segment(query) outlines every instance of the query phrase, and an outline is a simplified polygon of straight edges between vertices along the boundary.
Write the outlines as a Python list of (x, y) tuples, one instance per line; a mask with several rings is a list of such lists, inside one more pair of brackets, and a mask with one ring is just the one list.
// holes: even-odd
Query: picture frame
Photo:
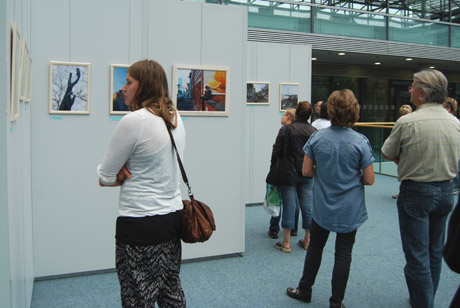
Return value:
[(188, 116), (228, 116), (230, 108), (230, 71), (229, 67), (221, 66), (193, 65), (173, 65), (173, 82), (172, 99), (174, 104), (181, 115)]
[(298, 83), (280, 83), (280, 111), (283, 112), (291, 108), (296, 108), (298, 102), (299, 88), (300, 84)]
[(126, 77), (129, 65), (116, 64), (112, 64), (110, 67), (110, 114), (126, 114), (130, 112), (129, 107), (125, 102), (123, 95), (122, 90), (126, 82)]
[(49, 91), (49, 114), (90, 114), (90, 73), (91, 67), (90, 63), (66, 62), (50, 61), (50, 68)]
[(24, 39), (22, 50), (21, 65), (21, 82), (20, 95), (20, 99), (24, 102), (28, 101), (27, 100), (27, 93), (29, 78), (28, 72), (29, 68), (29, 59), (30, 55), (29, 53), (29, 49)]
[(269, 105), (270, 103), (270, 82), (264, 82), (248, 81), (247, 84), (247, 90), (246, 94), (247, 98), (246, 103), (249, 105)]
[(10, 80), (10, 121), (13, 122), (19, 117), (19, 104), (18, 87), (20, 88), (19, 78), (20, 66), (21, 38), (16, 22), (13, 22), (11, 33), (11, 57)]
[(26, 98), (25, 102), (31, 102), (32, 94), (32, 79), (33, 63), (31, 54), (29, 53), (27, 68), (27, 75), (26, 94)]

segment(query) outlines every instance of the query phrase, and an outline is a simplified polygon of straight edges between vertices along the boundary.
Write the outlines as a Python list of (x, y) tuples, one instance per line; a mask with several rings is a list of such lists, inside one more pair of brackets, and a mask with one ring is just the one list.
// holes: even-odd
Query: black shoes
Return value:
[(278, 232), (277, 232), (270, 230), (268, 232), (268, 236), (273, 239), (277, 239), (278, 237)]
[(308, 303), (312, 302), (311, 301), (311, 293), (310, 295), (302, 294), (298, 288), (296, 289), (288, 287), (286, 291), (288, 296), (295, 299)]

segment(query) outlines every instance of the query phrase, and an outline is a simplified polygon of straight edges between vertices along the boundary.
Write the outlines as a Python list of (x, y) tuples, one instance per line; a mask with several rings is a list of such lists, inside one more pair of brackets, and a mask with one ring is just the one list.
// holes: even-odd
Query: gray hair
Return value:
[(426, 69), (413, 74), (413, 80), (418, 88), (422, 90), (425, 95), (421, 99), (426, 103), (436, 103), (441, 104), (445, 101), (448, 94), (447, 88), (448, 84), (447, 78), (439, 71), (434, 69)]

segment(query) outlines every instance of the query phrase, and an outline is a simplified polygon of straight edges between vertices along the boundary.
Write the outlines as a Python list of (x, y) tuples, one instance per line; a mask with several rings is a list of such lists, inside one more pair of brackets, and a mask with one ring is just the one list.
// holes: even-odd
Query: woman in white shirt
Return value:
[(156, 301), (160, 307), (185, 307), (186, 303), (179, 276), (181, 257), (180, 225), (183, 213), (182, 198), (179, 186), (180, 182), (180, 171), (166, 126), (171, 128), (180, 155), (183, 156), (185, 145), (185, 132), (183, 124), (169, 97), (166, 74), (160, 64), (151, 60), (142, 60), (129, 67), (126, 79), (126, 84), (122, 89), (125, 102), (132, 112), (121, 119), (116, 128), (104, 159), (97, 169), (100, 186), (121, 186), (119, 201), (119, 210), (116, 225), (116, 265), (121, 291), (121, 299), (123, 307), (140, 307), (153, 306)]
[(313, 120), (312, 126), (316, 128), (317, 130), (330, 127), (331, 126), (331, 122), (329, 118), (329, 116), (327, 112), (327, 102), (325, 102), (321, 104), (319, 118), (314, 121)]

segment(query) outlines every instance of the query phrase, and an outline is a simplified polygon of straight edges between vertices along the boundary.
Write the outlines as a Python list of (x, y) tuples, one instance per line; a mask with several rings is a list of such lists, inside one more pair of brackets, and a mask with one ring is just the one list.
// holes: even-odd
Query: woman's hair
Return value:
[(451, 111), (451, 113), (455, 115), (458, 107), (458, 103), (457, 102), (454, 98), (448, 97), (447, 97), (443, 104), (443, 107), (447, 109), (449, 107)]
[(287, 109), (285, 112), (285, 114), (290, 116), (290, 117), (293, 122), (296, 118), (296, 109), (294, 108), (289, 108), (291, 109)]
[(140, 109), (145, 108), (152, 113), (163, 118), (168, 126), (169, 127), (175, 128), (177, 125), (176, 111), (168, 93), (168, 83), (164, 69), (158, 62), (146, 59), (135, 63), (128, 68), (128, 72), (139, 84), (137, 91), (129, 106), (131, 111), (135, 111)]
[(409, 105), (405, 104), (401, 106), (399, 110), (399, 115), (401, 116), (406, 115), (412, 112), (412, 107)]
[(329, 120), (329, 117), (327, 109), (327, 104), (328, 106), (327, 102), (323, 102), (321, 105), (320, 109), (320, 113), (319, 118), (325, 119)]
[(433, 69), (426, 69), (413, 74), (413, 80), (418, 89), (421, 89), (425, 95), (420, 99), (426, 103), (434, 103), (443, 104), (448, 94), (447, 90), (448, 82), (446, 78), (440, 71)]
[(329, 97), (327, 102), (328, 104), (327, 109), (331, 122), (331, 126), (351, 127), (358, 121), (359, 117), (359, 112), (360, 108), (357, 100), (352, 91), (348, 89), (338, 91), (334, 91)]
[(307, 101), (302, 101), (300, 102), (299, 102), (296, 108), (295, 117), (296, 120), (301, 120), (299, 121), (307, 122), (311, 115), (313, 111), (313, 108), (311, 104)]

